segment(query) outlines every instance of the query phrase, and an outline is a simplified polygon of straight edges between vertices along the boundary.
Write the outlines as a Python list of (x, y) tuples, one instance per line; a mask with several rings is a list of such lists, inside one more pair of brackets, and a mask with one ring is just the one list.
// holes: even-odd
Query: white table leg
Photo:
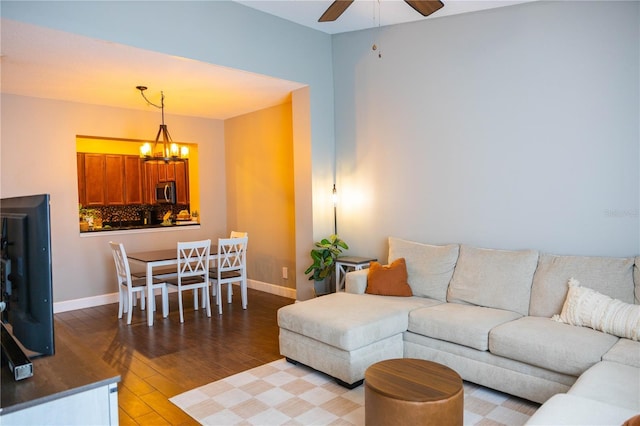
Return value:
[(344, 286), (346, 279), (347, 268), (346, 264), (344, 267), (341, 263), (336, 263), (336, 286), (335, 291), (336, 293), (341, 291), (344, 287)]
[[(150, 262), (147, 262), (146, 275), (146, 280), (148, 297), (147, 308), (147, 314), (148, 326), (152, 326), (153, 324), (155, 304), (155, 300), (153, 286), (152, 266)], [(164, 300), (163, 302), (163, 310), (164, 308)]]

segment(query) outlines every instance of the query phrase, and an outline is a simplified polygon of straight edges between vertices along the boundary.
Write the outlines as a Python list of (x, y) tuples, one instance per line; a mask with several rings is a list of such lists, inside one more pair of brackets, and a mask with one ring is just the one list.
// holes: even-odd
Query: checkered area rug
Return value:
[[(304, 366), (291, 364), (282, 359), (200, 387), (173, 397), (169, 400), (203, 425), (364, 425), (364, 386), (349, 390), (336, 384), (332, 378)], [(473, 384), (464, 382), (464, 425), (523, 425), (540, 405)]]

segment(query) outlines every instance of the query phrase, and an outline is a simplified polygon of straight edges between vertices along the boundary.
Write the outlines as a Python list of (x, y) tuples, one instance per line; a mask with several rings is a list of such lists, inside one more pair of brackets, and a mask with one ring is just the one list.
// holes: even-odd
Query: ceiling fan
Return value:
[[(444, 5), (440, 0), (406, 0), (404, 1), (423, 16), (428, 16), (443, 7)], [(326, 22), (335, 21), (351, 4), (355, 0), (335, 0), (323, 14), (319, 19), (318, 22)]]

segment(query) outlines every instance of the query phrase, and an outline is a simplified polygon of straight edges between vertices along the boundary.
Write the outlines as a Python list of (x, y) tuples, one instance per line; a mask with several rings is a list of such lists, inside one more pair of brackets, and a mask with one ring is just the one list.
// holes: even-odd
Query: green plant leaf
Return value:
[(313, 262), (305, 271), (305, 274), (311, 274), (308, 279), (319, 281), (331, 276), (335, 268), (335, 264), (338, 257), (343, 251), (348, 249), (348, 245), (336, 235), (332, 235), (328, 238), (324, 238), (321, 240), (314, 243), (315, 248), (310, 251), (310, 256)]

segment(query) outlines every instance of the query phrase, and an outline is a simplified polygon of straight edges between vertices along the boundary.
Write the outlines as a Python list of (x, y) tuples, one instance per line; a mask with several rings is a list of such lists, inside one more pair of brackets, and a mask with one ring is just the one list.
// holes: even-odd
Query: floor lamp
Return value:
[(333, 206), (334, 218), (334, 234), (337, 235), (337, 195), (336, 186), (337, 185), (333, 184), (332, 195)]

